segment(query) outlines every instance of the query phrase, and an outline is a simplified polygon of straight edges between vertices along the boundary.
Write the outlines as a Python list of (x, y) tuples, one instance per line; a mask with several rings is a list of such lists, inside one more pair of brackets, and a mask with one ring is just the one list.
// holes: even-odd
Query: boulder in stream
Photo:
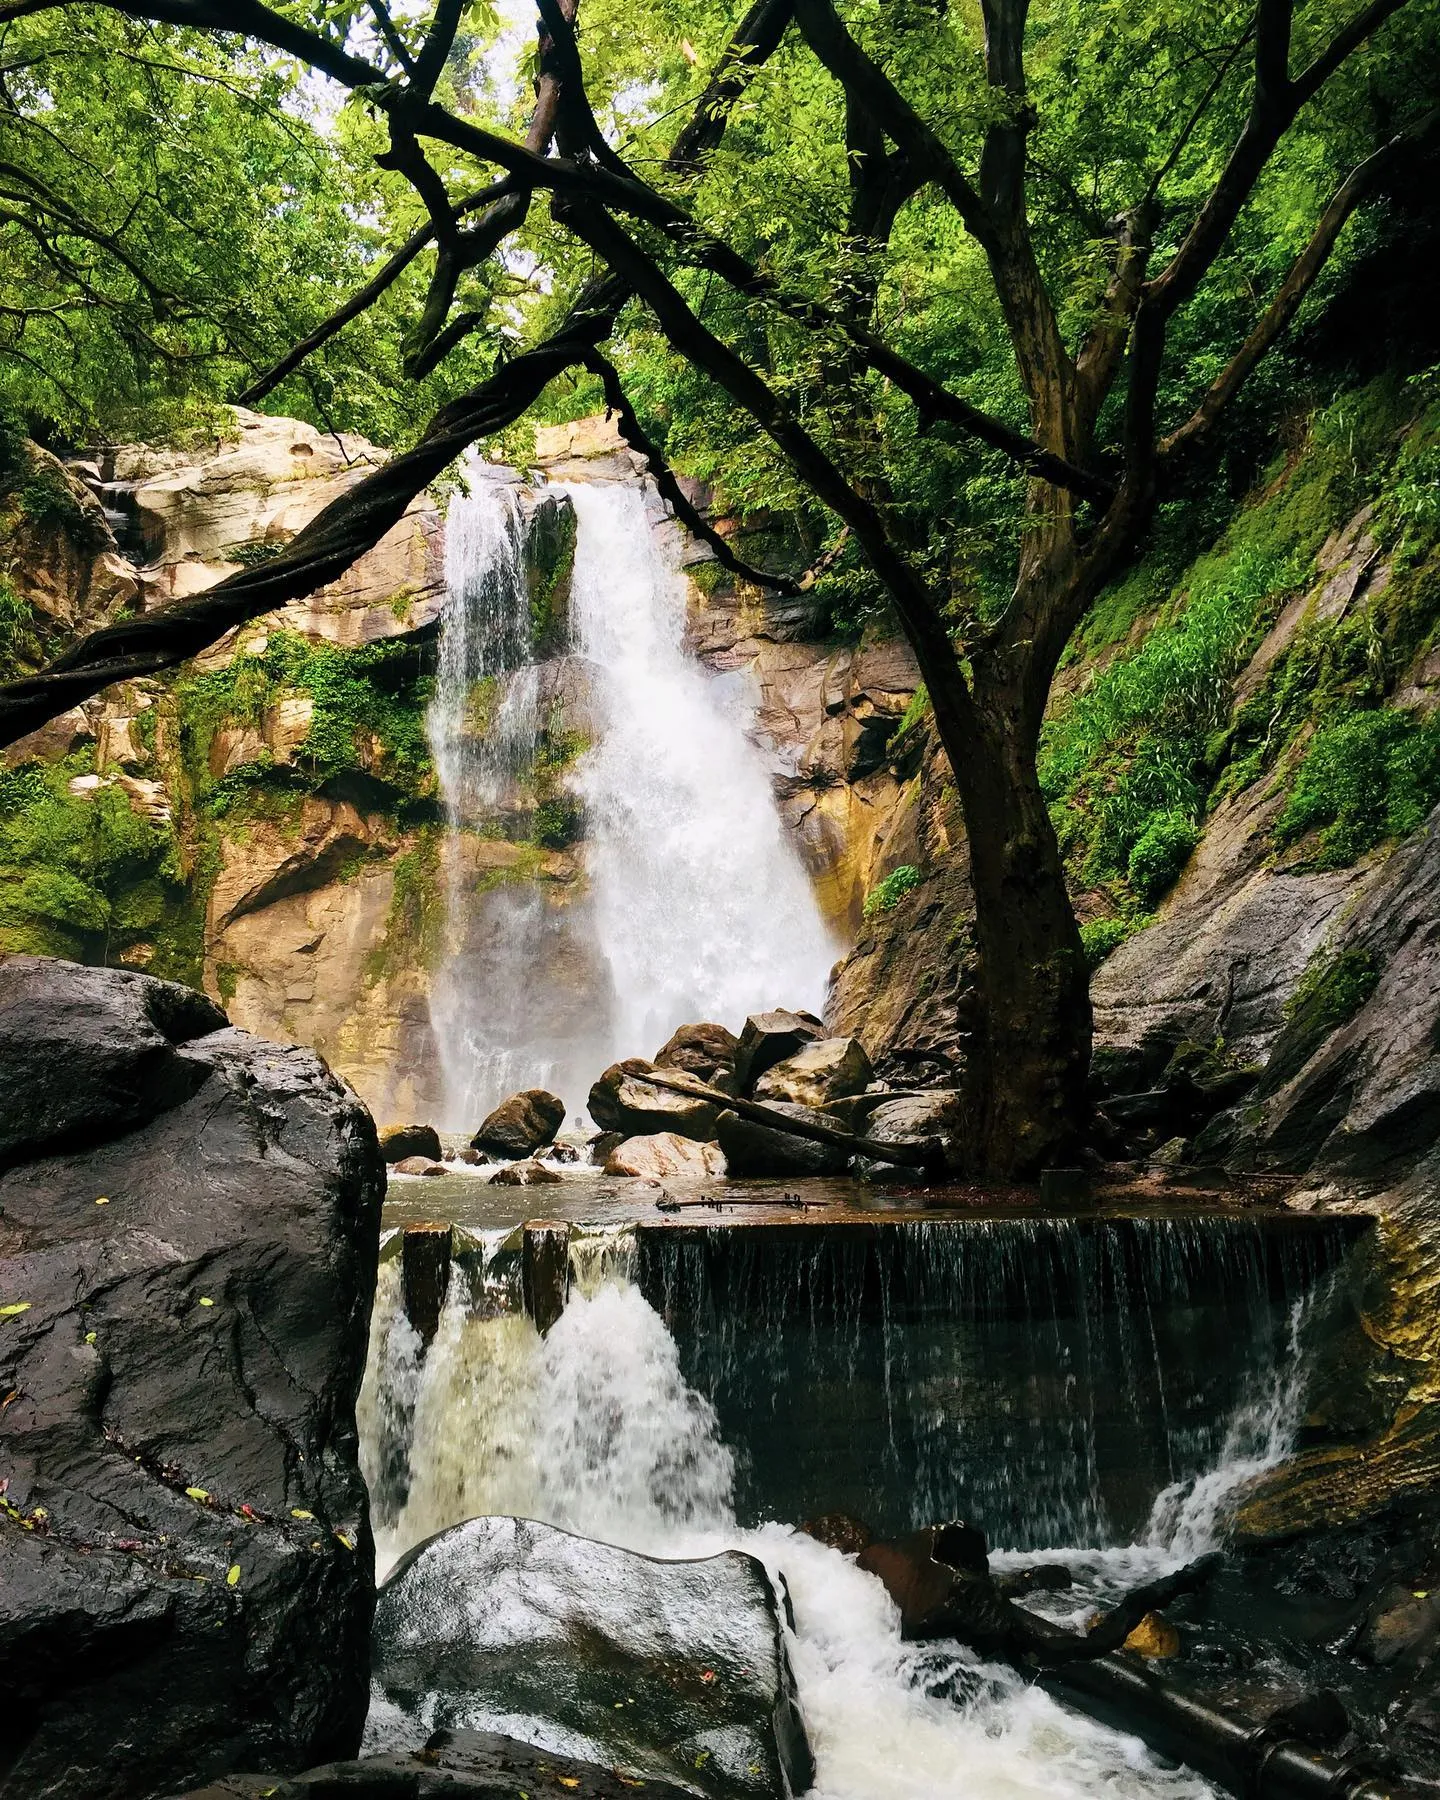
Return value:
[[(837, 1175), (846, 1172), (852, 1154), (843, 1147), (796, 1136), (741, 1117), (727, 1110), (717, 1120), (717, 1140), (725, 1156), (728, 1173), (733, 1178), (794, 1177)], [(768, 1103), (777, 1112), (836, 1129), (836, 1121), (815, 1109), (781, 1102)]]
[(485, 1119), (471, 1141), (472, 1148), (507, 1157), (528, 1157), (553, 1142), (565, 1119), (565, 1104), (560, 1098), (542, 1089), (534, 1088), (516, 1093), (500, 1103)]
[(6, 1794), (109, 1800), (166, 1795), (239, 1765), (291, 1770), (357, 1751), (366, 1710), (373, 1557), (354, 1426), (376, 1268), (383, 1167), (369, 1114), (315, 1054), (230, 1030), (218, 1009), (191, 991), (136, 973), (19, 956), (0, 960), (0, 1460), (6, 1479), (0, 1533), (0, 1769)]
[(807, 1044), (825, 1038), (826, 1030), (823, 1021), (811, 1014), (779, 1009), (748, 1016), (740, 1036), (735, 1058), (735, 1074), (743, 1094), (750, 1094), (759, 1078), (776, 1064), (795, 1054)]
[(523, 1187), (558, 1184), (564, 1179), (558, 1171), (533, 1158), (502, 1166), (491, 1179), (491, 1185)]
[(392, 1168), (394, 1173), (408, 1176), (431, 1177), (444, 1175), (447, 1171), (443, 1161), (434, 1160), (424, 1155), (418, 1154), (408, 1156), (393, 1163)]
[(579, 1537), (531, 1520), (486, 1516), (452, 1527), (409, 1553), (380, 1592), (373, 1643), (375, 1704), (370, 1733), (378, 1750), (417, 1747), (433, 1727), (515, 1730), (522, 1719), (536, 1745), (640, 1778), (676, 1782), (717, 1800), (782, 1800), (811, 1786), (813, 1763), (795, 1693), (776, 1596), (763, 1563), (737, 1550), (695, 1561), (664, 1561)]
[(717, 1144), (696, 1142), (669, 1131), (628, 1138), (611, 1150), (603, 1166), (606, 1175), (647, 1178), (652, 1180), (675, 1179), (711, 1180), (723, 1178), (726, 1171), (725, 1157)]
[(606, 1131), (620, 1131), (625, 1137), (670, 1132), (699, 1141), (714, 1140), (717, 1109), (713, 1104), (669, 1092), (635, 1079), (652, 1071), (655, 1066), (637, 1057), (609, 1066), (591, 1088), (588, 1100), (589, 1113), (597, 1126)]
[[(934, 1089), (887, 1097), (869, 1109), (863, 1124), (864, 1134), (878, 1143), (917, 1148), (939, 1143), (943, 1165), (953, 1172), (961, 1169), (964, 1121), (960, 1094), (953, 1090)], [(870, 1179), (894, 1177), (915, 1180), (915, 1167), (862, 1158), (857, 1160), (857, 1172)]]
[(389, 1127), (380, 1136), (380, 1149), (385, 1162), (392, 1165), (411, 1158), (418, 1157), (439, 1161), (442, 1156), (442, 1147), (436, 1128), (427, 1124), (409, 1124)]
[(872, 1066), (862, 1044), (854, 1037), (819, 1038), (774, 1065), (754, 1083), (753, 1097), (762, 1102), (784, 1101), (812, 1108), (863, 1094), (873, 1078)]

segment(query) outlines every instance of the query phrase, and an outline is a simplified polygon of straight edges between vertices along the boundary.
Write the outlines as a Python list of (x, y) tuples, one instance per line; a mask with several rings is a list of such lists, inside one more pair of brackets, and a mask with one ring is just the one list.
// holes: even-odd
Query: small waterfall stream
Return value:
[[(889, 1512), (871, 1521), (895, 1531), (964, 1509), (999, 1541), (998, 1564), (1036, 1546), (1071, 1565), (1078, 1585), (1048, 1608), (1078, 1622), (1099, 1601), (1216, 1543), (1242, 1484), (1289, 1453), (1304, 1409), (1303, 1331), (1345, 1246), (1340, 1233), (1269, 1238), (1247, 1220), (1134, 1220), (1123, 1234), (1061, 1220), (980, 1221), (960, 1227), (899, 1226), (859, 1252), (816, 1231), (791, 1252), (771, 1232), (614, 1232), (572, 1240), (572, 1300), (544, 1341), (519, 1311), (514, 1242), (497, 1230), (454, 1272), (438, 1335), (424, 1363), (398, 1304), (398, 1264), (385, 1263), (361, 1411), (382, 1567), (429, 1532), (479, 1512), (520, 1513), (663, 1558), (745, 1548), (785, 1575), (796, 1609), (792, 1658), (819, 1765), (817, 1800), (940, 1800), (958, 1781), (985, 1800), (1040, 1793), (1070, 1800), (1099, 1792), (1196, 1800), (1211, 1790), (1185, 1771), (1162, 1771), (1135, 1742), (1066, 1712), (1018, 1677), (953, 1644), (903, 1644), (886, 1594), (849, 1559), (778, 1522), (889, 1492)], [(1142, 1504), (1116, 1523), (1106, 1509), (1134, 1495), (1096, 1478), (1107, 1430), (1158, 1442)], [(929, 1432), (938, 1460), (918, 1485), (912, 1440)], [(1065, 1427), (1068, 1446), (1028, 1426), (1039, 1415)]]
[[(444, 616), (430, 736), (450, 824), (445, 847), (448, 944), (431, 1003), (446, 1087), (444, 1126), (465, 1130), (508, 1093), (533, 1084), (555, 1089), (576, 1113), (595, 1074), (618, 1057), (653, 1053), (680, 1023), (711, 1018), (738, 1028), (747, 1012), (780, 1005), (819, 1009), (836, 949), (778, 812), (765, 759), (747, 737), (756, 701), (746, 676), (712, 676), (684, 652), (685, 584), (650, 523), (643, 488), (631, 483), (572, 484), (547, 490), (573, 507), (577, 523), (567, 645), (540, 665), (532, 638), (524, 501), (519, 490), (476, 469), (469, 494), (452, 503), (447, 530), (447, 576), (452, 600)], [(585, 819), (577, 880), (549, 881), (535, 833), (535, 760), (557, 713), (554, 677), (563, 664), (568, 689), (580, 688), (589, 744), (564, 778)]]

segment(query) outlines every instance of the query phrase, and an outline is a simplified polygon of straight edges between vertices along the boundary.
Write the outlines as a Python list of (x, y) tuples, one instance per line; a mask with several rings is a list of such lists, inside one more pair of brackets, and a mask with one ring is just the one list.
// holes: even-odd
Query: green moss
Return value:
[(237, 990), (240, 971), (237, 965), (223, 961), (217, 963), (215, 969), (215, 984), (222, 1005), (228, 1008), (234, 997)]
[(565, 793), (543, 802), (536, 808), (532, 831), (534, 842), (541, 847), (553, 849), (564, 849), (575, 843), (584, 835), (584, 809), (578, 798)]
[(880, 913), (892, 911), (907, 894), (913, 891), (920, 884), (922, 877), (920, 871), (912, 865), (901, 865), (892, 871), (866, 895), (862, 909), (864, 918), (871, 918)]
[(906, 707), (896, 731), (896, 738), (902, 736), (919, 724), (921, 720), (929, 716), (931, 710), (927, 687), (922, 683), (916, 690)]
[(287, 545), (279, 541), (259, 540), (231, 546), (225, 553), (225, 561), (248, 568), (262, 566), (274, 560), (281, 555)]
[(1335, 955), (1323, 950), (1312, 957), (1285, 1009), (1285, 1018), (1293, 1033), (1317, 1041), (1350, 1021), (1370, 999), (1378, 984), (1381, 972), (1372, 954), (1358, 949), (1347, 949)]
[(407, 967), (434, 968), (443, 950), (446, 909), (440, 866), (441, 837), (437, 828), (427, 827), (420, 830), (415, 845), (394, 861), (392, 897), (381, 942), (366, 958), (365, 979), (371, 985)]

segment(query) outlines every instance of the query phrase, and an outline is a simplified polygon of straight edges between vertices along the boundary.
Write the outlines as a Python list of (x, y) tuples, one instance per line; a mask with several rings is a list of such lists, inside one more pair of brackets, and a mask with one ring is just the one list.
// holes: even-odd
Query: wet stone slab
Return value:
[(437, 1728), (484, 1730), (520, 1736), (542, 1748), (643, 1778), (680, 1783), (715, 1800), (786, 1800), (810, 1787), (814, 1768), (795, 1694), (776, 1593), (761, 1561), (737, 1550), (694, 1561), (664, 1561), (589, 1540), (528, 1519), (476, 1518), (430, 1539), (404, 1558), (380, 1593), (373, 1642), (374, 1690), (367, 1749), (415, 1749)]

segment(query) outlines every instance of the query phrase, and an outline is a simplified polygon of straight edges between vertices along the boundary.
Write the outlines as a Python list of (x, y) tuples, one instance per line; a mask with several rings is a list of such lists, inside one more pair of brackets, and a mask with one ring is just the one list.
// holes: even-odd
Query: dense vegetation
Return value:
[[(636, 447), (710, 480), (728, 506), (794, 527), (835, 630), (897, 622), (914, 646), (969, 830), (978, 985), (971, 1063), (978, 1161), (1018, 1169), (1064, 1146), (1082, 1114), (1089, 1025), (1083, 964), (1105, 945), (1076, 931), (1064, 876), (1109, 895), (1111, 940), (1171, 886), (1217, 799), (1272, 767), (1289, 786), (1275, 842), (1341, 860), (1414, 823), (1435, 789), (1431, 728), (1383, 709), (1397, 669), (1379, 672), (1360, 617), (1305, 629), (1232, 721), (1228, 685), (1310, 568), (1354, 470), (1393, 463), (1387, 534), (1411, 561), (1389, 657), (1424, 644), (1435, 445), (1418, 389), (1322, 412), (1298, 465), (1204, 555), (1296, 381), (1293, 331), (1406, 256), (1396, 197), (1424, 190), (1440, 61), (1440, 0), (983, 1), (983, 5), (761, 0), (742, 23), (718, 3), (584, 1), (578, 20), (547, 0), (530, 83), (485, 78), (498, 24), (476, 5), (167, 4), (162, 26), (145, 9), (0, 0), (11, 138), (0, 261), (19, 300), (0, 319), (0, 405), (56, 443), (148, 420), (180, 433), (234, 392), (411, 446), (284, 551), (189, 605), (216, 629), (262, 612), (352, 556), (469, 440), (610, 403)], [(173, 665), (184, 633), (163, 615), (132, 622), (86, 649), (62, 686)], [(261, 669), (315, 700), (313, 772), (332, 779), (356, 740), (340, 677), (323, 661), (273, 670)], [(1070, 640), (1108, 667), (1041, 725), (1050, 683)], [(374, 761), (401, 784), (419, 771), (413, 748), (379, 730)], [(15, 725), (43, 715), (50, 676), (0, 697)], [(1373, 413), (1386, 422), (1365, 462), (1343, 444)], [(539, 829), (559, 842), (571, 824), (547, 813)]]

